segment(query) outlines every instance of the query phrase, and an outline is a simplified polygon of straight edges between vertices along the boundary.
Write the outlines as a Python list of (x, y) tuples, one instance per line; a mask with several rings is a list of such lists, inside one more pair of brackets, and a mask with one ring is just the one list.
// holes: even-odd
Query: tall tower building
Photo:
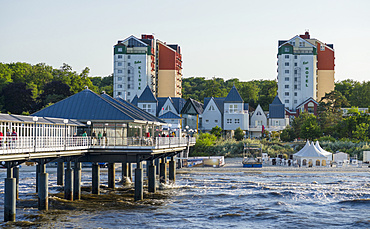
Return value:
[(139, 97), (147, 85), (157, 97), (181, 97), (181, 79), (182, 75), (181, 70), (181, 54), (179, 45), (170, 45), (155, 39), (153, 35), (142, 35), (141, 39), (134, 36), (130, 36), (124, 40), (118, 42), (114, 47), (114, 56), (113, 91), (114, 97), (121, 97), (131, 102), (136, 95)]
[(310, 97), (318, 101), (327, 93), (334, 90), (334, 53), (333, 44), (327, 44), (311, 37), (308, 31), (303, 35), (298, 35), (288, 40), (279, 40), (278, 47), (278, 96), (287, 109), (293, 110), (300, 104)]

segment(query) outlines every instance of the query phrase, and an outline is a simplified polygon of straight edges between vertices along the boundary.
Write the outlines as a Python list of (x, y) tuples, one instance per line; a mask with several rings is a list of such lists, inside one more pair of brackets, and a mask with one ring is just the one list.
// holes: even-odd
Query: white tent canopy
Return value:
[(327, 166), (329, 160), (330, 161), (327, 156), (320, 152), (320, 150), (315, 146), (313, 142), (311, 144), (307, 141), (306, 145), (298, 152), (292, 156), (294, 156), (294, 157), (298, 162), (300, 166)]
[(332, 153), (329, 152), (321, 148), (321, 147), (318, 141), (317, 140), (315, 145), (318, 150), (324, 155), (326, 156), (328, 160), (332, 161)]

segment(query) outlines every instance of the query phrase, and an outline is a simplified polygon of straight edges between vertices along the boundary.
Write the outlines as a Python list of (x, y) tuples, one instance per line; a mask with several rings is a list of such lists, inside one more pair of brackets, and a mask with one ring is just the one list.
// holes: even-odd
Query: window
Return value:
[(229, 113), (236, 113), (237, 111), (237, 105), (236, 104), (232, 104), (230, 105), (229, 106)]
[(130, 55), (127, 55), (127, 58), (130, 59), (131, 58)]
[(131, 85), (129, 84), (128, 83), (127, 88), (130, 89)]
[(321, 44), (320, 45), (320, 49), (321, 51), (325, 51), (325, 46)]
[(131, 63), (127, 63), (128, 66), (131, 66)]
[(127, 92), (127, 95), (130, 96), (130, 92)]
[(294, 66), (298, 66), (298, 63), (294, 63)]
[[(287, 52), (289, 52), (289, 50), (290, 52), (289, 47), (285, 47), (284, 51)], [(288, 58), (289, 58), (289, 57), (288, 56)]]
[(255, 122), (255, 126), (262, 126), (262, 120), (256, 120)]
[(297, 85), (294, 85), (294, 89), (296, 90), (297, 89)]
[(261, 115), (261, 112), (259, 111), (257, 111), (256, 115)]
[(118, 79), (117, 77), (118, 81), (122, 81), (122, 77), (118, 77)]
[(294, 70), (294, 74), (298, 74), (298, 70)]
[(297, 96), (297, 92), (294, 92), (294, 96)]
[(127, 80), (130, 81), (132, 79), (129, 77), (127, 77)]
[(289, 77), (285, 77), (285, 81), (289, 81)]
[[(289, 59), (289, 55), (285, 55), (285, 59)], [(288, 50), (289, 52), (289, 47)]]
[(218, 120), (215, 120), (215, 123), (218, 123)]
[(118, 48), (118, 52), (122, 52), (122, 48)]
[(122, 55), (118, 55), (118, 59), (122, 59)]
[(289, 66), (289, 62), (285, 62), (285, 66)]
[(285, 92), (285, 96), (289, 96), (289, 92)]
[(121, 92), (117, 92), (117, 95), (120, 96), (121, 94)]
[(122, 70), (118, 70), (118, 73), (122, 73)]
[(309, 103), (308, 104), (308, 112), (310, 113), (314, 113), (314, 104), (315, 103), (311, 102)]
[(232, 123), (232, 119), (227, 119), (227, 123), (229, 124)]
[(118, 84), (118, 88), (122, 88), (122, 85), (120, 84)]
[(118, 66), (122, 66), (122, 62), (118, 62), (117, 64)]
[(280, 125), (280, 121), (275, 120), (275, 126), (279, 126)]
[(129, 70), (128, 68), (128, 74), (132, 73), (131, 72), (130, 68)]
[(235, 123), (238, 124), (240, 123), (240, 119), (235, 119)]
[(285, 88), (289, 88), (289, 85), (285, 85)]
[(294, 79), (294, 82), (297, 82), (298, 78), (296, 76)]
[(304, 47), (305, 45), (306, 44), (302, 41), (300, 41), (299, 44), (300, 47)]
[(295, 54), (294, 59), (297, 59), (298, 56), (296, 55)]
[(139, 90), (141, 90), (141, 87), (138, 87)]
[(210, 111), (214, 111), (215, 110), (214, 106), (211, 105), (209, 108)]
[(294, 100), (294, 103), (297, 104), (297, 100)]
[(289, 74), (289, 70), (285, 70), (285, 74)]
[(285, 103), (289, 103), (289, 100), (285, 100)]
[(139, 81), (141, 81), (140, 77), (138, 80)]
[(206, 123), (209, 123), (209, 120), (205, 120)]

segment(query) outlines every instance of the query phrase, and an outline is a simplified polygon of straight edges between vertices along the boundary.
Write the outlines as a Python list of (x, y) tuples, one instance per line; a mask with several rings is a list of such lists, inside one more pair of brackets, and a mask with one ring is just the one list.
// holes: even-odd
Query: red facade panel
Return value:
[(159, 70), (175, 70), (176, 68), (176, 52), (172, 49), (170, 47), (166, 47), (166, 46), (160, 43), (158, 45), (159, 64)]
[(335, 67), (334, 60), (334, 51), (326, 47), (324, 51), (321, 51), (321, 44), (319, 43), (317, 43), (317, 54), (318, 66), (317, 64), (318, 70), (334, 70), (334, 65)]

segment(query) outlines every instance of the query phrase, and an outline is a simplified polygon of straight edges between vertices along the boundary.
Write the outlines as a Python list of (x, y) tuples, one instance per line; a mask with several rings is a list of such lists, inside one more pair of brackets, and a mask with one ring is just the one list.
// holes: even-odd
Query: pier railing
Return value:
[(5, 137), (0, 140), (0, 155), (9, 154), (41, 152), (61, 151), (76, 150), (80, 150), (92, 148), (107, 148), (111, 147), (128, 148), (148, 148), (157, 149), (179, 147), (190, 146), (195, 144), (196, 139), (193, 137), (143, 137), (141, 138), (135, 137), (118, 138), (110, 137), (97, 138), (83, 137), (14, 137)]

